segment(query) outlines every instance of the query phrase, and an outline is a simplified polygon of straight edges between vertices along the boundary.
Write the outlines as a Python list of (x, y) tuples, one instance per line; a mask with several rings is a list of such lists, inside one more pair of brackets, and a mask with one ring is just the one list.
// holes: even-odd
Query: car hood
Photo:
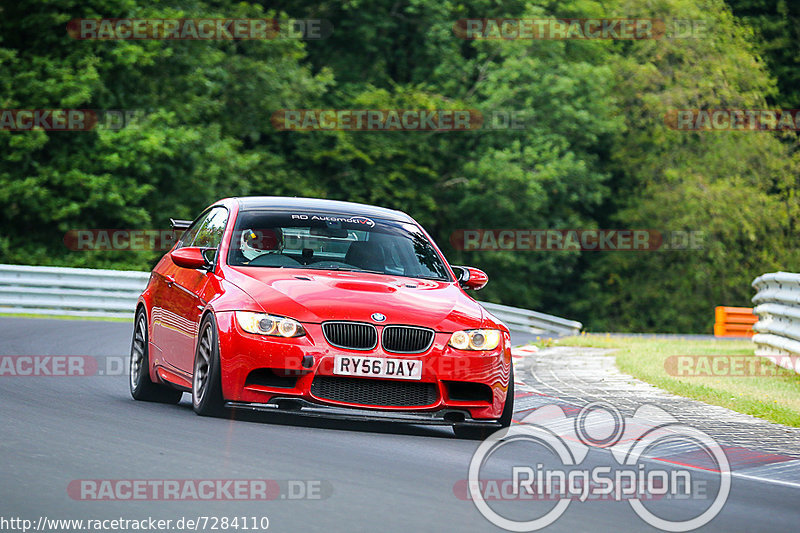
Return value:
[(254, 299), (266, 312), (294, 318), (302, 322), (317, 323), (330, 320), (344, 320), (374, 323), (371, 314), (380, 313), (386, 316), (385, 324), (401, 324), (418, 325), (449, 332), (459, 329), (482, 327), (488, 314), (482, 307), (453, 283), (365, 273), (255, 267), (230, 267), (226, 278)]

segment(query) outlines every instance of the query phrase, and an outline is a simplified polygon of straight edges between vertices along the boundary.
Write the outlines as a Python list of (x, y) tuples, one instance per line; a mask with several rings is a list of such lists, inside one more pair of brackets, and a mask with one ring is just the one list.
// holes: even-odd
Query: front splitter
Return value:
[(260, 412), (278, 413), (352, 421), (372, 421), (430, 425), (451, 426), (455, 425), (491, 428), (500, 428), (500, 424), (495, 420), (485, 420), (473, 419), (467, 411), (454, 409), (444, 409), (436, 411), (412, 412), (390, 412), (335, 406), (331, 406), (316, 404), (303, 399), (288, 397), (273, 398), (269, 403), (225, 402), (227, 408)]

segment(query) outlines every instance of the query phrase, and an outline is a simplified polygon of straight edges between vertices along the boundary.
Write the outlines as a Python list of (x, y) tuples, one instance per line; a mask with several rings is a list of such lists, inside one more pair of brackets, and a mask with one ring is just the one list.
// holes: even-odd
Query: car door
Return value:
[[(176, 316), (174, 312), (176, 293), (173, 289), (178, 268), (167, 255), (162, 260), (153, 272), (152, 289), (151, 330), (150, 341), (160, 356), (154, 359), (157, 364), (162, 364), (166, 361), (167, 345), (172, 341), (170, 332), (176, 327)], [(176, 249), (190, 245), (200, 228), (211, 214), (208, 209), (198, 217), (183, 234), (174, 248)]]
[[(169, 286), (167, 304), (163, 307), (164, 325), (162, 329), (163, 343), (163, 356), (170, 366), (187, 374), (191, 374), (194, 360), (194, 352), (201, 314), (207, 303), (204, 296), (211, 277), (216, 275), (204, 269), (183, 268), (173, 264), (165, 272), (171, 280)], [(206, 216), (197, 227), (197, 232), (181, 242), (181, 247), (191, 246), (205, 248), (208, 256), (213, 262), (228, 220), (228, 211), (223, 207), (215, 207), (208, 211)]]

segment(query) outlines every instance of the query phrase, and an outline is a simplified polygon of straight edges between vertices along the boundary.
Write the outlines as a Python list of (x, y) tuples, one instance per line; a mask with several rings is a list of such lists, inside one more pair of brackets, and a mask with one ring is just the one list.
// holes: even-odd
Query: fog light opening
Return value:
[(302, 409), (302, 405), (299, 401), (292, 399), (280, 399), (275, 401), (275, 404), (279, 410), (290, 411), (299, 411)]
[(452, 411), (445, 414), (443, 418), (446, 422), (453, 423), (460, 423), (465, 421), (465, 417), (464, 413), (456, 411)]

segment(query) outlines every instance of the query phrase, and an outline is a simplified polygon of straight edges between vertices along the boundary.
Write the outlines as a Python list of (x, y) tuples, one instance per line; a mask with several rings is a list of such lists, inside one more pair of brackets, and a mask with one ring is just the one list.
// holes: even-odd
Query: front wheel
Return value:
[(148, 330), (145, 310), (141, 308), (136, 312), (130, 358), (130, 374), (129, 385), (131, 396), (136, 400), (175, 404), (179, 402), (182, 396), (182, 392), (153, 382), (150, 378), (149, 371), (149, 353)]
[[(498, 420), (501, 429), (510, 426), (512, 419), (514, 407), (514, 381), (513, 364), (512, 366), (509, 378), (509, 384), (506, 398), (501, 416)], [(453, 429), (456, 437), (465, 439), (476, 440), (483, 440), (498, 429), (493, 429), (464, 425), (455, 425)]]
[(224, 403), (222, 395), (218, 338), (215, 321), (212, 315), (208, 315), (201, 324), (195, 359), (192, 383), (192, 400), (194, 412), (202, 416), (221, 416), (225, 414)]

